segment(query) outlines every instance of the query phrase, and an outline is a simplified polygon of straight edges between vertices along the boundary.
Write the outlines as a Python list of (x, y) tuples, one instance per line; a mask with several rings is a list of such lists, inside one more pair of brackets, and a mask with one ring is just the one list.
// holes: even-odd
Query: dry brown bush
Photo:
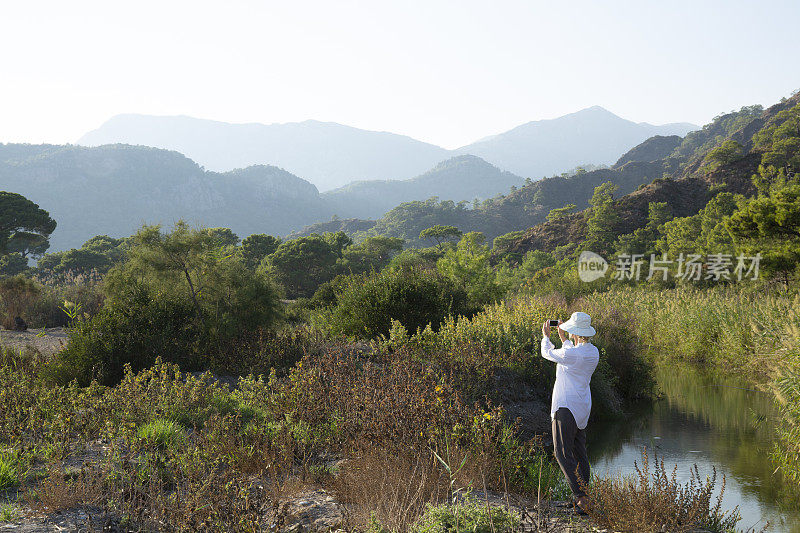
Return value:
[(344, 347), (338, 347), (324, 353), (307, 355), (291, 373), (291, 385), (281, 399), (280, 411), (294, 413), (298, 418), (312, 427), (322, 428), (335, 424), (335, 436), (340, 448), (347, 443), (369, 443), (374, 446), (392, 449), (398, 445), (413, 451), (426, 450), (434, 431), (472, 423), (474, 411), (462, 402), (461, 395), (425, 362), (404, 351), (393, 354), (379, 354), (370, 358)]
[(32, 317), (29, 312), (35, 302), (41, 293), (40, 287), (33, 281), (23, 276), (16, 276), (0, 281), (0, 309), (2, 309), (2, 326), (6, 329), (10, 330), (15, 328), (15, 317), (20, 316), (30, 321)]
[(440, 467), (431, 453), (411, 454), (395, 454), (382, 449), (371, 448), (352, 453), (333, 483), (333, 489), (340, 500), (347, 505), (347, 519), (349, 527), (364, 528), (374, 519), (391, 531), (405, 531), (423, 511), (428, 503), (437, 504), (447, 499), (448, 483)]
[(636, 476), (611, 476), (597, 479), (585, 490), (591, 501), (589, 515), (599, 526), (618, 531), (663, 531), (678, 532), (703, 528), (713, 531), (732, 531), (740, 518), (738, 508), (728, 512), (722, 512), (721, 506), (725, 488), (724, 475), (718, 497), (712, 502), (717, 476), (715, 469), (711, 478), (703, 480), (695, 464), (689, 482), (682, 484), (677, 480), (677, 465), (670, 474), (666, 469), (663, 461), (656, 455), (651, 465), (646, 448), (642, 453), (642, 464), (635, 463)]
[(97, 471), (89, 468), (84, 468), (77, 472), (67, 473), (61, 466), (51, 465), (48, 469), (46, 476), (38, 482), (34, 491), (25, 492), (27, 503), (32, 509), (46, 513), (52, 513), (82, 507), (93, 507), (99, 505), (102, 501), (105, 488), (102, 478)]
[(273, 371), (282, 376), (307, 353), (320, 353), (323, 349), (323, 340), (320, 333), (305, 327), (295, 327), (276, 331), (262, 329), (250, 332), (245, 332), (229, 343), (225, 350), (221, 350), (213, 356), (212, 366), (214, 370), (224, 374), (241, 375), (268, 375)]

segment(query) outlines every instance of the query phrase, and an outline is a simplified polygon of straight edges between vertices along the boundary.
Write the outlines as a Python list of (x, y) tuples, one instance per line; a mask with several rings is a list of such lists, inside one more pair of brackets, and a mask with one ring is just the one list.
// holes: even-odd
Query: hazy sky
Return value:
[(0, 142), (71, 142), (118, 113), (180, 114), (232, 122), (287, 122), (315, 119), (404, 134), (451, 149), (531, 120), (551, 118), (597, 104), (625, 118), (654, 123), (687, 121), (702, 125), (718, 113), (754, 103), (771, 104), (800, 87), (799, 1), (545, 1), (459, 0), (447, 1), (234, 1), (46, 1), (3, 1), (0, 21)]

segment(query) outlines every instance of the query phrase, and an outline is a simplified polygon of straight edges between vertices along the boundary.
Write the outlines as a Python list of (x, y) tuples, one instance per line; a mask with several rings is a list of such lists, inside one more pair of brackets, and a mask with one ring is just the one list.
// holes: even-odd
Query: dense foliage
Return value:
[(109, 237), (105, 235), (99, 235), (89, 240), (79, 248), (47, 254), (40, 258), (37, 265), (37, 274), (46, 279), (62, 281), (69, 277), (85, 275), (104, 275), (116, 264), (123, 260), (127, 239), (118, 239)]
[(185, 223), (178, 223), (172, 232), (164, 234), (158, 226), (145, 227), (131, 238), (126, 260), (114, 268), (106, 278), (104, 287), (107, 303), (95, 317), (74, 324), (69, 345), (59, 356), (53, 371), (56, 379), (64, 383), (75, 378), (85, 385), (93, 378), (103, 383), (114, 383), (120, 379), (126, 363), (138, 370), (152, 365), (157, 357), (179, 363), (185, 368), (195, 369), (213, 364), (215, 353), (229, 349), (229, 343), (244, 333), (272, 327), (279, 315), (277, 291), (271, 281), (262, 274), (248, 269), (232, 251), (231, 245), (221, 247), (218, 235), (211, 231), (190, 229)]
[(55, 229), (56, 223), (45, 210), (23, 196), (15, 193), (0, 191), (0, 276), (16, 275), (24, 271), (27, 267), (27, 258), (41, 256), (49, 246), (49, 236)]
[(467, 293), (447, 279), (434, 272), (413, 268), (386, 269), (379, 273), (359, 275), (346, 278), (335, 291), (335, 305), (318, 313), (315, 322), (331, 334), (370, 339), (389, 333), (393, 320), (398, 321), (412, 332), (430, 325), (435, 328), (448, 316), (457, 316), (469, 312)]
[(297, 238), (280, 243), (273, 253), (263, 259), (262, 270), (274, 278), (284, 288), (287, 298), (311, 297), (319, 287), (343, 273), (358, 274), (380, 269), (387, 265), (395, 253), (402, 249), (402, 240), (394, 238), (378, 236), (369, 238), (356, 245), (344, 232), (336, 232)]

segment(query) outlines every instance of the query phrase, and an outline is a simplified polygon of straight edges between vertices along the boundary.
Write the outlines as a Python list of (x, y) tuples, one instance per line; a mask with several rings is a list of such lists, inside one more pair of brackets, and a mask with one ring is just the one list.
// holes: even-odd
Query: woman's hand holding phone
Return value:
[(560, 320), (547, 320), (543, 323), (542, 332), (543, 336), (548, 337), (552, 328), (557, 328), (558, 334), (562, 341), (566, 338), (564, 333), (559, 326), (564, 322)]
[(562, 330), (560, 326), (563, 322), (564, 321), (560, 320), (558, 322), (557, 330), (562, 343), (567, 340), (567, 336), (566, 331)]

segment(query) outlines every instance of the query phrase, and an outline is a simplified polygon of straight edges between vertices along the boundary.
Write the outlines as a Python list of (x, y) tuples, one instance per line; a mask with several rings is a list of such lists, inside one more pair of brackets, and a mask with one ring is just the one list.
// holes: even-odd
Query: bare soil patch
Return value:
[(59, 352), (67, 345), (68, 339), (68, 335), (64, 327), (58, 327), (54, 328), (38, 328), (25, 331), (0, 330), (0, 346), (21, 351), (32, 349), (46, 355), (53, 355)]

